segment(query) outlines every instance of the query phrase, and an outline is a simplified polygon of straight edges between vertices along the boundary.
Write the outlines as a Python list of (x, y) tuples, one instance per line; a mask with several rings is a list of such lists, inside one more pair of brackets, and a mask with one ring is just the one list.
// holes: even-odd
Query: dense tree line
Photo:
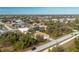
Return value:
[(49, 34), (50, 36), (54, 38), (57, 37), (67, 34), (71, 33), (73, 31), (67, 27), (67, 26), (62, 23), (59, 22), (59, 21), (55, 23), (54, 21), (49, 21), (47, 24), (47, 30), (45, 32)]
[(0, 37), (0, 45), (2, 45), (2, 47), (7, 47), (8, 45), (8, 47), (12, 46), (16, 52), (17, 49), (18, 50), (20, 50), (35, 44), (37, 44), (38, 41), (32, 37), (34, 36), (31, 35), (31, 33), (23, 34), (25, 33), (17, 32), (9, 32), (2, 34)]

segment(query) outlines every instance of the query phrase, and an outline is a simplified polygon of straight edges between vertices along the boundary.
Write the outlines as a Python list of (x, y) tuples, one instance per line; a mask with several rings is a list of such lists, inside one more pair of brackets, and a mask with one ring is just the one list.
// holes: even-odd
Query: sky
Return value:
[(0, 7), (0, 14), (47, 14), (45, 15), (50, 14), (79, 14), (79, 7)]

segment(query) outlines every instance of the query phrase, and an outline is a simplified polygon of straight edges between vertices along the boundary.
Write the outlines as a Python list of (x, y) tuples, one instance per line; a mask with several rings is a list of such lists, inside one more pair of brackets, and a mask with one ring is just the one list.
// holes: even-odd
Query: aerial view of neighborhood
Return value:
[[(9, 7), (11, 8), (7, 8), (3, 7), (5, 8), (0, 8), (0, 14), (1, 12), (0, 17), (0, 52), (79, 52), (79, 8), (52, 8), (54, 7), (50, 8), (36, 8), (38, 7), (34, 8), (26, 8), (28, 7), (21, 9), (23, 8), (13, 8)], [(45, 11), (40, 11), (40, 10), (44, 10)], [(22, 10), (24, 10), (23, 13), (22, 12)], [(19, 13), (20, 11), (21, 13)]]

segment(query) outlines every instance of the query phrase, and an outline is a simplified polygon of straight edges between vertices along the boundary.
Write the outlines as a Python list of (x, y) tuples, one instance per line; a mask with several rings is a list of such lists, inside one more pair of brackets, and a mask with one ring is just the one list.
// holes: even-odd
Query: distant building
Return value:
[(24, 33), (25, 33), (30, 29), (26, 27), (27, 28), (18, 28), (18, 30)]
[(58, 20), (61, 22), (64, 22), (64, 18), (62, 18)]
[(58, 21), (58, 19), (52, 19), (52, 21)]
[(52, 19), (53, 22), (54, 20), (55, 24), (58, 20), (59, 19)]
[(32, 27), (35, 28), (43, 29), (46, 30), (47, 26), (41, 23), (34, 23)]
[(76, 18), (66, 18), (66, 22), (64, 23), (72, 22), (76, 20)]
[(24, 28), (25, 27), (25, 23), (21, 20), (20, 19), (16, 20), (14, 19), (11, 24), (12, 24), (13, 27), (20, 28)]
[(77, 19), (73, 18), (65, 18), (69, 21), (75, 21)]

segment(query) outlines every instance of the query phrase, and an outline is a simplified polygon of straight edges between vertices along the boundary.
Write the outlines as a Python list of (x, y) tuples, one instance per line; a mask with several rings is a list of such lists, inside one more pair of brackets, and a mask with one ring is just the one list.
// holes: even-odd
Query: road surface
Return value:
[(4, 23), (0, 22), (0, 24), (4, 25), (8, 30), (13, 30), (11, 28)]
[(67, 40), (75, 36), (79, 35), (79, 32), (74, 32), (72, 33), (71, 33), (65, 36), (59, 38), (55, 40), (51, 40), (53, 41), (47, 43), (47, 44), (42, 45), (38, 47), (37, 46), (35, 50), (30, 50), (26, 52), (38, 52), (48, 48), (57, 44)]

